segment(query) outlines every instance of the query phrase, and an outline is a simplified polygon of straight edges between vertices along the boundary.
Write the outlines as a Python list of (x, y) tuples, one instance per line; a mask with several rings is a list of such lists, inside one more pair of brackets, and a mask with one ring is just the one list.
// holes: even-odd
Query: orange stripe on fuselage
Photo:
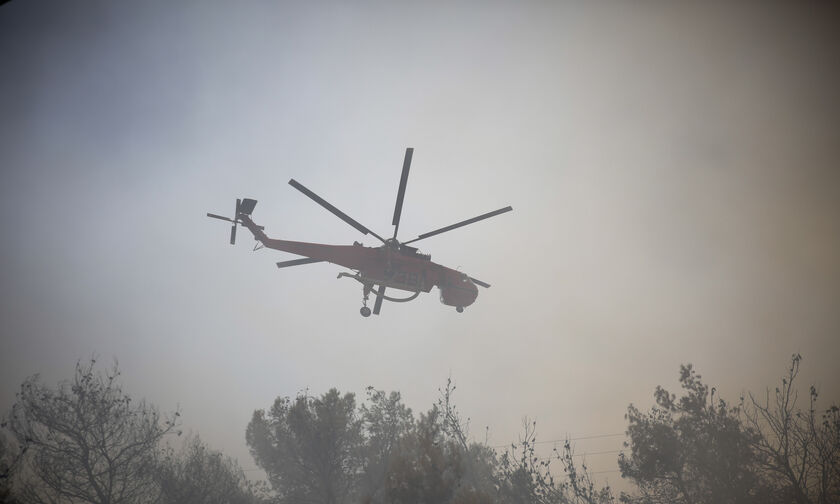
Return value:
[(386, 246), (376, 247), (334, 245), (271, 239), (246, 215), (239, 215), (240, 220), (265, 247), (328, 262), (358, 271), (364, 281), (412, 292), (420, 291), (429, 292), (434, 285), (440, 288), (445, 303), (457, 306), (467, 306), (473, 303), (477, 297), (477, 287), (463, 273), (430, 261), (426, 258), (403, 254)]
[(444, 281), (447, 275), (445, 270), (457, 273), (433, 262), (420, 258), (407, 256), (386, 247), (366, 247), (358, 245), (344, 246), (290, 241), (265, 238), (261, 240), (266, 247), (336, 264), (359, 272), (364, 280), (373, 283), (412, 292), (420, 291), (429, 292), (432, 287)]

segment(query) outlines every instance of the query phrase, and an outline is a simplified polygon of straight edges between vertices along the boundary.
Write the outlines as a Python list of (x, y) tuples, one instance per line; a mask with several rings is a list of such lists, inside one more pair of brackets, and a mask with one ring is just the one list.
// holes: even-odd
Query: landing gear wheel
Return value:
[(464, 308), (460, 306), (459, 306), (455, 308), (458, 313), (462, 313), (464, 310)]
[(364, 317), (369, 317), (371, 314), (371, 309), (365, 306), (360, 309), (360, 314)]

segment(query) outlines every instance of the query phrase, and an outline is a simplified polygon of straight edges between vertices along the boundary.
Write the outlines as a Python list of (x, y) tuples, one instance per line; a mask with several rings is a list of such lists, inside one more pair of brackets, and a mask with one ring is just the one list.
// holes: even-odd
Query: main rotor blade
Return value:
[(299, 265), (308, 264), (312, 263), (323, 262), (323, 260), (311, 258), (303, 258), (301, 259), (278, 262), (276, 264), (278, 268), (282, 268)]
[(419, 235), (417, 238), (402, 243), (407, 244), (439, 234), (483, 220), (507, 212), (512, 211), (512, 207), (509, 206), (504, 208), (487, 213), (443, 228)]
[(210, 213), (207, 213), (207, 216), (213, 218), (222, 220), (230, 222), (234, 222), (234, 220), (226, 217)]
[(376, 299), (374, 307), (373, 314), (378, 315), (380, 312), (384, 296), (385, 290), (385, 286), (380, 284)]
[(413, 154), (413, 148), (407, 148), (404, 161), (395, 207), (392, 223), (395, 226), (393, 238), (396, 238), (399, 227), (403, 203), (410, 166)]
[(471, 281), (477, 285), (481, 286), (485, 288), (490, 288), (490, 284), (488, 284), (475, 278), (471, 277), (469, 277)]
[(290, 179), (289, 184), (320, 205), (365, 235), (370, 234), (372, 235), (384, 243), (386, 241), (375, 233), (353, 219), (304, 186), (293, 179)]

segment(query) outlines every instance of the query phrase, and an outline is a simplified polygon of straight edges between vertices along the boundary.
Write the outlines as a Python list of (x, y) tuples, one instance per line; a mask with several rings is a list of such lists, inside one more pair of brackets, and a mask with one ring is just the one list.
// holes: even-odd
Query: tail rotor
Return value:
[(245, 200), (237, 199), (236, 201), (234, 217), (232, 219), (227, 217), (211, 213), (207, 213), (208, 217), (230, 222), (232, 223), (230, 235), (230, 244), (233, 245), (235, 244), (237, 225), (241, 224), (240, 215), (250, 215), (256, 204), (256, 200), (246, 198)]
[(237, 198), (235, 207), (234, 220), (231, 228), (230, 239), (230, 244), (233, 245), (235, 244), (236, 233), (237, 227), (237, 218), (238, 220), (241, 204), (241, 200)]

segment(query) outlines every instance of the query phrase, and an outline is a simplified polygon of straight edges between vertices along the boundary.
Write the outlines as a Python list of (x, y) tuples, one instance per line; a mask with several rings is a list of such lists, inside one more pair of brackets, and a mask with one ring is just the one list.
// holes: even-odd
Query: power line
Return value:
[[(625, 436), (625, 433), (617, 433), (615, 434), (608, 434), (588, 436), (574, 438), (570, 438), (567, 440), (572, 441), (581, 440), (603, 438)], [(533, 443), (536, 444), (550, 443), (555, 442), (566, 441), (566, 439), (557, 439), (553, 440), (539, 441)]]
[[(584, 436), (572, 438), (566, 438), (549, 440), (539, 441), (535, 441), (531, 444), (559, 443), (558, 442), (572, 441), (593, 439), (614, 437), (625, 436), (625, 433), (617, 433), (613, 434), (607, 434)], [(517, 444), (515, 443), (507, 443), (509, 444), (491, 446), (491, 448), (503, 448)]]
[(617, 469), (613, 470), (607, 470), (592, 472), (590, 472), (588, 473), (592, 475), (599, 474), (614, 473), (621, 472), (620, 469)]
[(621, 450), (612, 450), (596, 452), (583, 453), (577, 454), (573, 454), (573, 456), (577, 457), (581, 457), (589, 455), (615, 454), (616, 453), (623, 453), (627, 450), (619, 449)]
[[(611, 450), (595, 452), (575, 453), (572, 454), (573, 457), (584, 457), (590, 455), (597, 455), (610, 454), (623, 453), (628, 450)], [(544, 461), (557, 460), (562, 457), (558, 455), (554, 455), (556, 456), (538, 457), (538, 461)]]

